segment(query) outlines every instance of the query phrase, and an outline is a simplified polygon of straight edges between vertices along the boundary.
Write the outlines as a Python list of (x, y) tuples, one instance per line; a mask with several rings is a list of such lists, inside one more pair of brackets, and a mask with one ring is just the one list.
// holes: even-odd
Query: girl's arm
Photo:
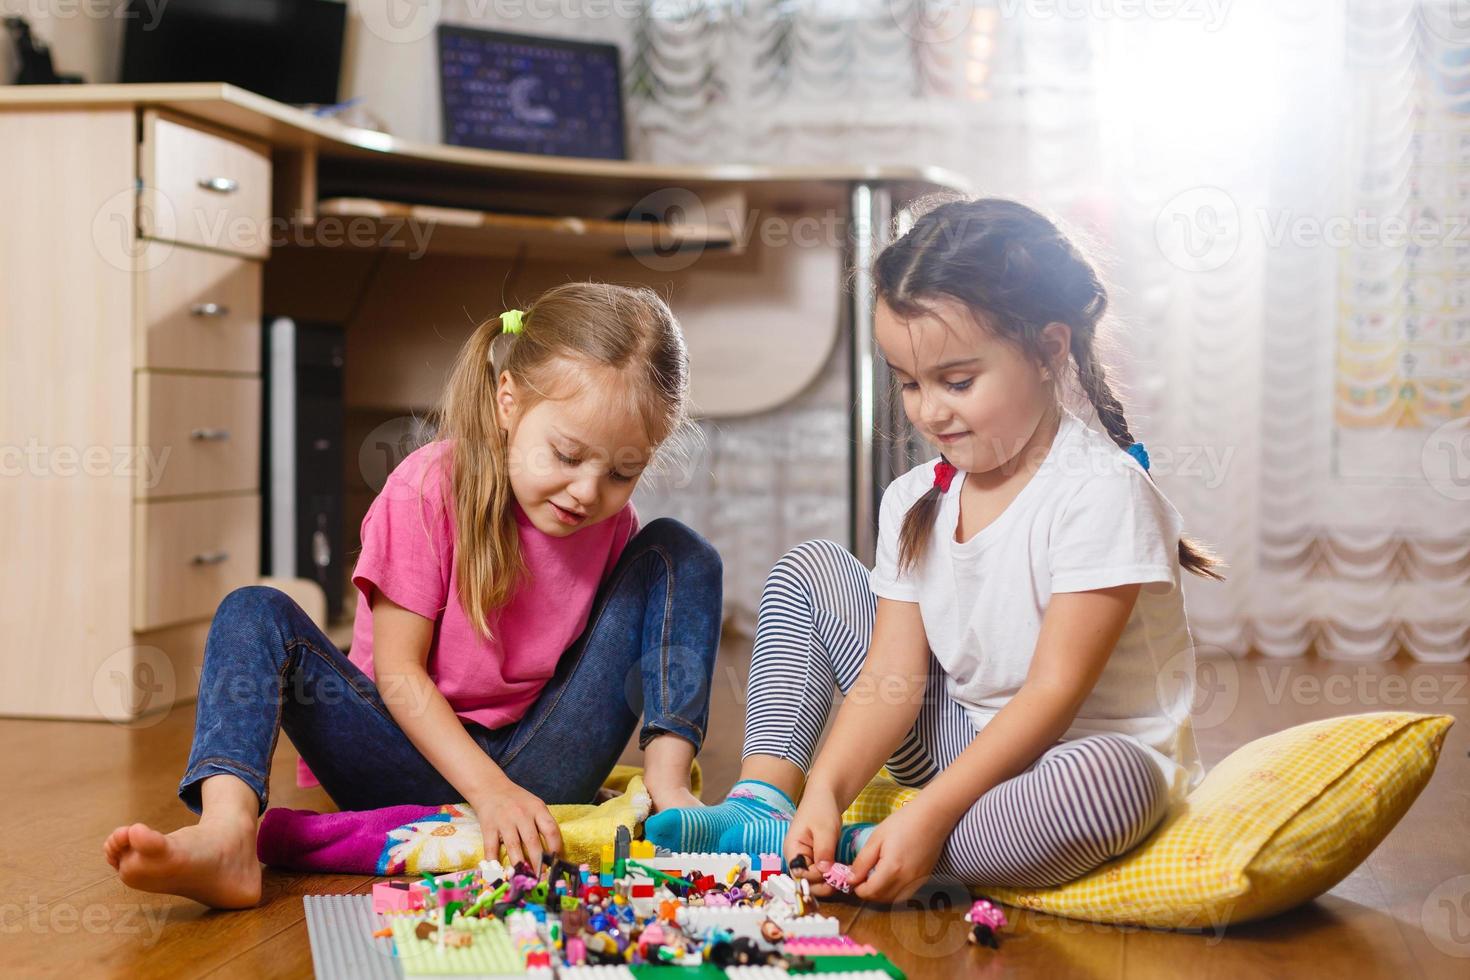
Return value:
[(391, 715), (415, 746), (476, 811), (484, 834), (486, 858), (498, 856), (502, 842), (512, 863), (525, 858), (539, 868), (544, 838), (546, 849), (559, 854), (563, 848), (557, 824), (541, 799), (515, 785), (475, 741), (427, 673), (426, 665), (435, 623), (390, 601), (380, 590), (374, 590), (372, 600), (374, 643), (374, 671), (379, 691)]
[(950, 766), (923, 789), (932, 811), (945, 817), (950, 827), (988, 790), (1020, 773), (1067, 731), (1101, 674), (1134, 608), (1141, 586), (1133, 584), (1100, 590), (1053, 595), (1043, 619), (1034, 658), (1022, 687)]
[(951, 830), (981, 796), (1002, 782), (1019, 774), (1066, 732), (1102, 672), (1134, 608), (1141, 587), (1140, 583), (1097, 590), (1052, 595), (1043, 619), (1033, 660), (1023, 685), (948, 768), (927, 785), (918, 796), (875, 831), (853, 865), (854, 877), (862, 883), (855, 889), (860, 898), (891, 902), (910, 894), (927, 878)]
[(918, 604), (880, 598), (866, 662), (839, 710), (832, 732), (813, 765), (806, 786), (830, 792), (842, 810), (848, 806), (899, 745), (918, 717), (928, 677), (929, 649)]

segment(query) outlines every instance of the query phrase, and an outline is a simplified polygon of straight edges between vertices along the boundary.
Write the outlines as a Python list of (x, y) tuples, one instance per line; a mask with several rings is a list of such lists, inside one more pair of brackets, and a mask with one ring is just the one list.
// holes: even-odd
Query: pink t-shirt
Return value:
[[(417, 449), (392, 471), (361, 525), (362, 548), (352, 579), (362, 594), (357, 606), (349, 659), (369, 677), (374, 677), (372, 600), (375, 589), (406, 609), (436, 622), (425, 669), (458, 716), (492, 729), (520, 720), (551, 678), (562, 655), (584, 631), (598, 589), (639, 527), (632, 502), (612, 517), (562, 538), (547, 535), (535, 528), (517, 503), (514, 508), (527, 575), (507, 605), (491, 614), (492, 640), (476, 633), (460, 603), (454, 557), (453, 499), (446, 497), (450, 443), (440, 440)], [(304, 785), (308, 772), (303, 764), (298, 772)]]

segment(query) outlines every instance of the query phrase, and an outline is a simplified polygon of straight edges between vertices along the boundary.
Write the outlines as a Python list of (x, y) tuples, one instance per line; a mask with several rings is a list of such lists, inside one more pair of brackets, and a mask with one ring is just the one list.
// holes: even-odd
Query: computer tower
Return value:
[(299, 321), (283, 315), (265, 318), (262, 465), (263, 514), (261, 552), (264, 575), (315, 580), (326, 593), (329, 617), (338, 618), (343, 612), (344, 436), (344, 332), (339, 325)]

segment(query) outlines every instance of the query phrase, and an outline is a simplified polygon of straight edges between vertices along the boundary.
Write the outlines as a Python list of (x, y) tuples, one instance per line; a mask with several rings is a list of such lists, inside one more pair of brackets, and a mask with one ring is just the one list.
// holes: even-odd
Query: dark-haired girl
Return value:
[[(761, 604), (750, 678), (742, 779), (719, 806), (664, 811), (646, 822), (647, 837), (677, 850), (770, 852), (807, 860), (814, 891), (832, 862), (850, 863), (855, 894), (867, 900), (899, 901), (932, 875), (969, 884), (1043, 887), (1073, 880), (1137, 845), (1203, 776), (1189, 719), (1194, 658), (1181, 589), (1182, 570), (1217, 579), (1219, 560), (1182, 534), (1182, 518), (1157, 487), (1094, 347), (1108, 296), (1094, 268), (1050, 219), (1015, 201), (955, 199), (930, 208), (876, 260), (876, 340), (897, 382), (908, 419), (942, 454), (893, 481), (882, 498), (876, 564), (871, 571), (831, 541), (805, 542), (780, 559), (768, 578)], [(880, 824), (841, 825), (841, 814), (884, 764), (896, 780), (921, 792)], [(1089, 401), (1101, 432), (1064, 406), (1068, 385)], [(831, 733), (816, 755), (835, 686), (846, 695)]]

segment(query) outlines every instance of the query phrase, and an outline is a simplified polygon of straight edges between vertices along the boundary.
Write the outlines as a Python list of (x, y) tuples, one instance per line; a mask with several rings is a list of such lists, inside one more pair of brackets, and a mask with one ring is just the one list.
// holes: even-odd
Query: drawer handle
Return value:
[(190, 564), (197, 566), (204, 566), (221, 564), (227, 561), (230, 556), (228, 551), (217, 551), (213, 552), (196, 554), (190, 560)]
[(217, 177), (200, 177), (197, 184), (204, 189), (223, 194), (235, 193), (239, 186), (237, 181), (231, 178), (215, 176)]
[(196, 428), (191, 431), (190, 438), (197, 441), (227, 441), (230, 437), (230, 432), (228, 429), (216, 428)]
[(227, 316), (229, 312), (229, 307), (222, 304), (212, 302), (196, 303), (190, 309), (191, 316), (218, 318)]

